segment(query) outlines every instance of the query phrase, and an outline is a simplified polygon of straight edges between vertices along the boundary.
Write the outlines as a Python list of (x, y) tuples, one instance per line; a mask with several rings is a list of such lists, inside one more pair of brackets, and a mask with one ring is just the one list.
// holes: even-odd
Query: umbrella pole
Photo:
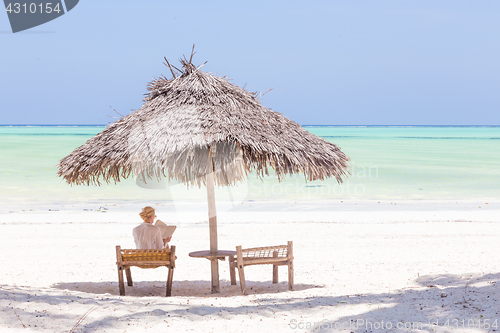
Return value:
[[(207, 176), (206, 180), (209, 219), (210, 241), (210, 252), (215, 253), (218, 251), (217, 228), (217, 221), (215, 201), (214, 182), (214, 175), (212, 161), (212, 155), (209, 149), (209, 165), (212, 165), (212, 171)], [(220, 293), (219, 276), (219, 265), (217, 257), (212, 257), (211, 262), (211, 293)]]

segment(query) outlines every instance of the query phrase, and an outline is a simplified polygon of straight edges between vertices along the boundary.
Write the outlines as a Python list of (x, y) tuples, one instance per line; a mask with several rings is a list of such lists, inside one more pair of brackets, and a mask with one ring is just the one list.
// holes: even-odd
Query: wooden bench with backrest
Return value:
[(172, 246), (168, 249), (160, 249), (156, 250), (148, 249), (147, 250), (141, 249), (123, 249), (119, 246), (116, 246), (116, 251), (119, 286), (120, 295), (125, 295), (125, 288), (124, 283), (123, 272), (125, 270), (128, 287), (133, 285), (130, 267), (134, 266), (147, 269), (148, 268), (156, 268), (164, 266), (168, 268), (168, 273), (166, 285), (166, 296), (171, 296), (173, 273), (175, 266), (175, 246)]
[[(278, 283), (278, 266), (283, 265), (288, 265), (288, 282), (289, 290), (293, 290), (294, 284), (293, 257), (293, 242), (289, 240), (287, 245), (260, 247), (244, 249), (240, 246), (236, 246), (236, 259), (230, 258), (230, 267), (232, 275), (236, 267), (238, 270), (241, 289), (243, 294), (246, 294), (246, 285), (244, 269), (245, 266), (270, 264), (273, 265), (273, 283)], [(231, 284), (236, 284), (235, 280)]]

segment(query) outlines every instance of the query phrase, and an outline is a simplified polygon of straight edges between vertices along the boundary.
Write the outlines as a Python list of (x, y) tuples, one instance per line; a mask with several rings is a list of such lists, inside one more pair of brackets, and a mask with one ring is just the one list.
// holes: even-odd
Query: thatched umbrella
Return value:
[[(100, 181), (117, 182), (131, 174), (142, 175), (147, 179), (166, 177), (176, 179), (188, 185), (207, 186), (210, 234), (210, 251), (214, 253), (218, 251), (214, 185), (225, 186), (232, 185), (246, 177), (247, 172), (255, 172), (259, 176), (268, 175), (268, 168), (272, 166), (279, 181), (286, 175), (302, 173), (310, 180), (323, 179), (333, 177), (340, 183), (347, 172), (349, 158), (335, 145), (310, 133), (294, 122), (281, 115), (262, 106), (256, 95), (230, 83), (225, 79), (204, 72), (192, 64), (193, 52), (190, 59), (180, 59), (182, 70), (166, 62), (172, 74), (172, 78), (161, 77), (152, 81), (148, 87), (149, 92), (141, 108), (115, 122), (60, 161), (58, 174), (71, 184), (93, 184), (100, 185)], [(219, 291), (218, 260), (214, 259), (212, 263), (212, 292)]]

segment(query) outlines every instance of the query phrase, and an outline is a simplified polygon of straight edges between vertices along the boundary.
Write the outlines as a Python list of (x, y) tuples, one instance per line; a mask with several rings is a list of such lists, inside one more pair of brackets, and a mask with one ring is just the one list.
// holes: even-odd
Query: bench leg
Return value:
[(173, 278), (173, 274), (174, 268), (173, 267), (169, 267), (168, 270), (168, 274), (166, 286), (166, 297), (167, 297), (171, 296), (172, 286)]
[(229, 265), (230, 275), (231, 285), (236, 285), (236, 281), (235, 266), (235, 260), (233, 255), (230, 255), (229, 258)]
[(244, 266), (241, 246), (237, 246), (236, 249), (237, 255), (236, 262), (237, 260), (237, 265), (242, 293), (244, 296), (246, 293), (246, 284), (244, 272)]
[(127, 285), (129, 286), (133, 286), (132, 276), (131, 275), (131, 271), (130, 267), (126, 267), (128, 268), (125, 268), (125, 270), (127, 281)]
[(275, 284), (279, 282), (278, 277), (278, 265), (273, 265), (273, 278), (272, 283)]
[(243, 295), (247, 294), (246, 293), (246, 284), (244, 272), (244, 268), (242, 265), (241, 268), (238, 266), (238, 270), (240, 282), (241, 290)]
[(123, 268), (119, 266), (118, 267), (118, 274), (119, 292), (121, 296), (124, 296), (125, 294), (125, 290), (123, 274)]

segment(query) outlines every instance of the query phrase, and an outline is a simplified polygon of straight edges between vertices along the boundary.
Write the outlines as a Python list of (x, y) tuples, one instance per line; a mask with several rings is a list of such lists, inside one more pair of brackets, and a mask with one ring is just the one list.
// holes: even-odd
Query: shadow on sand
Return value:
[(488, 274), (479, 276), (471, 274), (454, 275), (452, 274), (423, 276), (414, 281), (420, 286), (406, 288), (390, 293), (351, 296), (347, 299), (339, 299), (343, 306), (356, 305), (362, 305), (360, 313), (356, 315), (340, 317), (334, 320), (321, 320), (313, 323), (310, 331), (317, 332), (332, 332), (343, 331), (356, 333), (367, 332), (489, 332), (500, 331), (500, 274)]
[[(209, 281), (174, 281), (172, 297), (161, 297), (165, 292), (165, 282), (138, 282), (132, 287), (126, 287), (127, 297), (118, 297), (118, 286), (116, 282), (83, 283), (62, 283), (52, 286), (64, 293), (54, 293), (48, 289), (38, 290), (27, 287), (0, 286), (1, 307), (7, 325), (20, 325), (16, 316), (34, 322), (39, 315), (25, 306), (26, 302), (43, 304), (47, 311), (43, 313), (44, 318), (50, 317), (51, 322), (63, 324), (77, 321), (80, 316), (64, 312), (64, 308), (70, 308), (77, 302), (87, 309), (95, 308), (96, 319), (90, 320), (81, 328), (83, 332), (110, 327), (116, 327), (117, 323), (146, 320), (152, 316), (164, 316), (181, 320), (188, 316), (192, 320), (203, 320), (205, 315), (224, 315), (224, 320), (249, 315), (276, 320), (276, 315), (286, 315), (288, 319), (284, 322), (282, 331), (290, 330), (300, 332), (466, 332), (487, 332), (500, 331), (500, 274), (489, 274), (477, 276), (463, 274), (422, 276), (416, 282), (417, 286), (405, 288), (385, 293), (360, 295), (328, 295), (332, 290), (312, 285), (297, 284), (295, 292), (288, 292), (286, 283), (273, 284), (269, 282), (248, 281), (248, 286), (253, 287), (249, 297), (241, 296), (239, 285), (231, 286), (228, 281), (221, 281), (221, 293), (209, 298)], [(109, 313), (109, 308), (122, 305), (133, 311)], [(235, 297), (234, 301), (227, 302), (228, 297)], [(304, 295), (303, 290), (308, 290), (310, 295)], [(214, 302), (215, 297), (220, 297), (219, 302)], [(485, 327), (486, 318), (490, 327)], [(451, 328), (444, 327), (447, 321)], [(497, 327), (490, 326), (496, 322)], [(320, 292), (326, 295), (316, 295)]]
[[(205, 297), (209, 296), (218, 297), (230, 297), (242, 295), (239, 283), (232, 286), (228, 280), (220, 280), (220, 294), (210, 294), (210, 281), (203, 280), (195, 281), (174, 281), (172, 287), (172, 297), (178, 296), (185, 297)], [(72, 283), (59, 283), (52, 286), (54, 288), (63, 290), (76, 291), (93, 294), (107, 294), (119, 296), (118, 282), (74, 282)], [(162, 281), (134, 281), (133, 286), (128, 287), (125, 281), (125, 288), (126, 296), (142, 297), (161, 296), (165, 296), (166, 290), (166, 282)], [(288, 282), (282, 282), (274, 284), (269, 281), (247, 281), (247, 295), (283, 293), (288, 291)], [(320, 288), (323, 286), (304, 284), (295, 284), (294, 291), (300, 291), (315, 288)]]

